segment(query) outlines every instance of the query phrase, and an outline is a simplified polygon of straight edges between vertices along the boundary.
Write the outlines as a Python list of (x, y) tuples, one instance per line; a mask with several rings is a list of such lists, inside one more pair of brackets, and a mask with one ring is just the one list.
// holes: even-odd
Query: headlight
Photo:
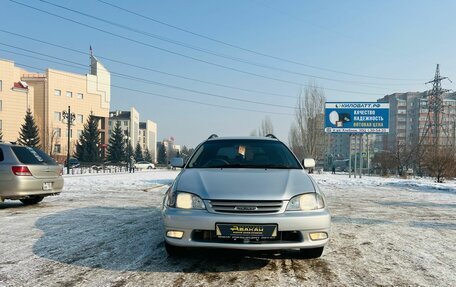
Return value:
[(286, 210), (289, 211), (305, 211), (312, 210), (321, 209), (325, 207), (324, 199), (322, 195), (317, 192), (313, 193), (308, 193), (296, 196), (292, 198), (289, 202)]
[(184, 192), (175, 192), (171, 197), (172, 199), (168, 201), (168, 205), (171, 207), (186, 209), (206, 209), (205, 205), (202, 199), (198, 196), (190, 193)]

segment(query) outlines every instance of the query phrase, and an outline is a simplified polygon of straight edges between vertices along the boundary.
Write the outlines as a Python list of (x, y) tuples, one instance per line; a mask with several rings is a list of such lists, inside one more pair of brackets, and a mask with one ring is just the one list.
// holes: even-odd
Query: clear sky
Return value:
[[(266, 115), (271, 116), (276, 136), (287, 142), (290, 125), (294, 120), (293, 111), (299, 91), (310, 83), (315, 83), (324, 89), (328, 101), (373, 101), (393, 92), (422, 91), (430, 88), (425, 82), (433, 78), (436, 64), (440, 63), (442, 74), (456, 81), (456, 1), (277, 1), (259, 0), (131, 1), (101, 0), (150, 18), (149, 19), (123, 11), (96, 0), (71, 1), (53, 0), (39, 1), (13, 0), (102, 30), (98, 30), (72, 22), (20, 5), (9, 0), (0, 0), (0, 30), (38, 39), (88, 53), (91, 44), (94, 53), (112, 73), (112, 85), (111, 109), (127, 110), (133, 105), (140, 113), (141, 120), (149, 119), (157, 123), (159, 140), (173, 135), (178, 143), (193, 147), (213, 133), (221, 135), (247, 135), (259, 126)], [(0, 31), (0, 57), (36, 68), (25, 67), (33, 71), (49, 67), (79, 73), (87, 73), (89, 60), (87, 55), (40, 43)], [(107, 20), (105, 22), (48, 4), (52, 3)], [(452, 89), (455, 85), (445, 81), (442, 86)], [(74, 63), (63, 62), (46, 56), (65, 59)], [(129, 75), (137, 79), (128, 79), (118, 74)], [(41, 58), (45, 60), (27, 57), (18, 53)], [(125, 62), (129, 65), (114, 62), (107, 59)]]

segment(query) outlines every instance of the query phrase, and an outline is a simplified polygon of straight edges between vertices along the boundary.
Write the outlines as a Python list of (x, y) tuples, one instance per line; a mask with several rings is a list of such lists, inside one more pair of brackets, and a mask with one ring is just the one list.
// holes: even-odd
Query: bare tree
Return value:
[(441, 183), (444, 179), (449, 178), (456, 176), (456, 164), (455, 149), (451, 147), (440, 147), (436, 149), (434, 148), (425, 153), (423, 160), (424, 162), (424, 166), (427, 171), (431, 176), (436, 178), (437, 182)]
[(395, 154), (389, 151), (382, 151), (375, 154), (372, 160), (372, 164), (375, 169), (379, 169), (380, 170), (382, 175), (385, 176), (392, 170), (397, 169), (398, 165), (397, 159)]
[(271, 120), (269, 116), (266, 116), (262, 121), (258, 132), (259, 136), (265, 136), (269, 134), (273, 134), (274, 132), (273, 125)]
[(324, 109), (326, 98), (323, 89), (314, 84), (310, 84), (304, 91), (304, 96), (301, 89), (299, 95), (295, 115), (296, 122), (290, 127), (289, 144), (296, 155), (304, 157), (310, 157), (316, 160), (323, 159), (327, 147), (326, 144), (326, 135), (324, 131)]

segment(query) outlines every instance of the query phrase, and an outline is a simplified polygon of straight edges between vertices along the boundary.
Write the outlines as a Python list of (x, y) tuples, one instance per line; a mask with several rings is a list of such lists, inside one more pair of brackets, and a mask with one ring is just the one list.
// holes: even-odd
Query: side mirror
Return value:
[(183, 158), (177, 157), (171, 159), (170, 163), (172, 167), (176, 167), (180, 168), (184, 166), (184, 162)]
[(305, 158), (307, 159), (303, 159), (302, 162), (303, 167), (306, 169), (314, 168), (316, 164), (314, 159), (310, 158)]

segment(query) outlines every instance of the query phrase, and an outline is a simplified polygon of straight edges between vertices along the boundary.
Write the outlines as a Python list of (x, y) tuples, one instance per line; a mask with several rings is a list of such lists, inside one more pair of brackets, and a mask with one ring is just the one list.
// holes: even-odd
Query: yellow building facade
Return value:
[[(67, 122), (64, 116), (64, 111), (68, 111), (68, 106), (75, 117), (70, 130), (70, 154), (74, 153), (76, 143), (91, 112), (99, 119), (99, 126), (101, 133), (100, 153), (108, 141), (108, 121), (110, 105), (110, 72), (92, 55), (90, 74), (83, 75), (51, 69), (47, 69), (44, 73), (31, 73), (21, 69), (13, 73), (9, 72), (0, 74), (0, 80), (6, 79), (9, 86), (15, 77), (28, 85), (32, 111), (40, 131), (41, 147), (61, 162), (67, 153), (68, 146), (67, 142), (68, 136)], [(8, 114), (8, 125), (3, 124), (3, 129), (4, 140), (12, 140), (16, 138), (19, 130), (12, 122), (22, 123), (25, 112), (21, 112), (21, 117), (14, 116), (13, 109), (4, 107), (0, 114), (0, 119), (5, 120)], [(3, 61), (0, 61), (0, 68), (6, 65)]]
[(4, 141), (18, 141), (20, 127), (24, 122), (25, 113), (29, 107), (33, 113), (34, 107), (33, 97), (34, 93), (34, 88), (21, 81), (21, 76), (27, 72), (23, 69), (15, 66), (14, 62), (6, 60), (0, 59), (0, 129), (2, 132)]

